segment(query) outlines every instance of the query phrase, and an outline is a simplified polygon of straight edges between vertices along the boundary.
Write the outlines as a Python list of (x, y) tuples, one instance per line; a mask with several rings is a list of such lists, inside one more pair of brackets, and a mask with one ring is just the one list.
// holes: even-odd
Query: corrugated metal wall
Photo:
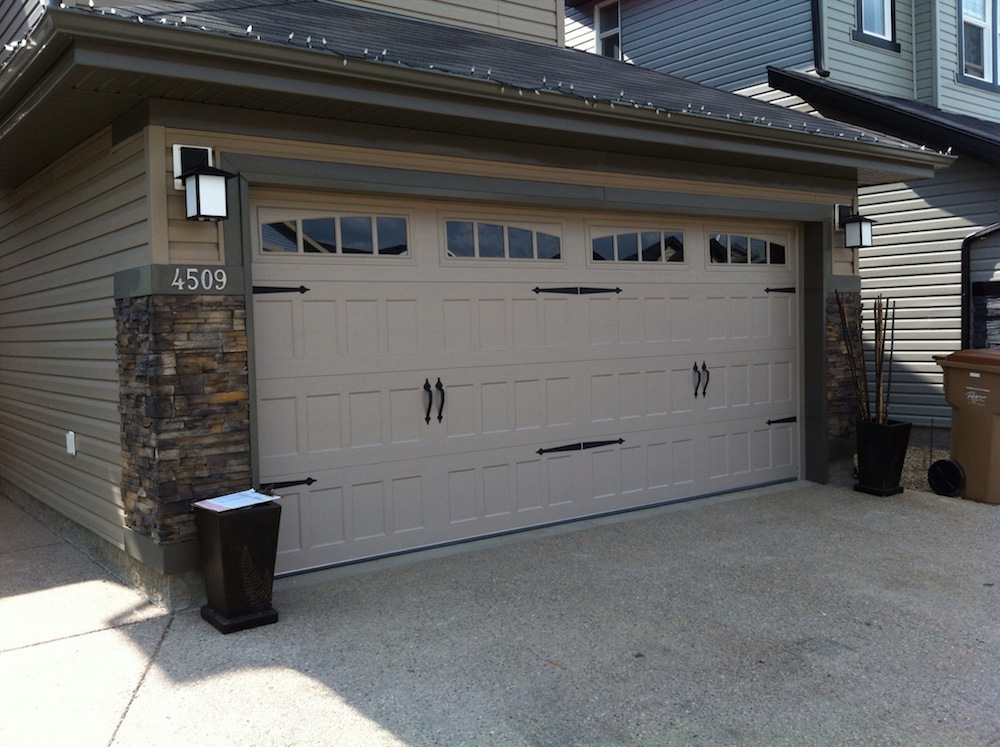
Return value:
[[(96, 137), (20, 187), (0, 197), (0, 413), (0, 476), (98, 535), (122, 546), (120, 417), (112, 274), (119, 268), (149, 262), (144, 149), (141, 137), (112, 150), (109, 133)], [(66, 431), (76, 432), (78, 453), (71, 457), (66, 450)]]

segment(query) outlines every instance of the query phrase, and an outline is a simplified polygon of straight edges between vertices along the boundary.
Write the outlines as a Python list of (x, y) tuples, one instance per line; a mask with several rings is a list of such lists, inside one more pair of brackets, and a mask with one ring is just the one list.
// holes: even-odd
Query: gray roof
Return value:
[(1000, 124), (961, 114), (946, 112), (935, 107), (912, 100), (881, 94), (796, 71), (768, 67), (769, 81), (772, 86), (799, 96), (824, 114), (853, 122), (859, 126), (876, 128), (881, 131), (922, 143), (940, 150), (968, 156), (1000, 166)]
[(115, 8), (49, 7), (29, 39), (0, 62), (0, 186), (10, 186), (147, 100), (191, 103), (497, 139), (508, 139), (548, 146), (567, 145), (591, 150), (677, 158), (757, 169), (773, 167), (806, 173), (825, 163), (837, 179), (852, 171), (862, 184), (897, 179), (909, 169), (930, 173), (948, 160), (915, 155), (912, 144), (858, 127), (823, 119), (592, 54), (321, 0), (290, 0), (257, 4), (247, 0), (212, 0), (208, 2), (158, 2)]
[(131, 5), (113, 10), (81, 8), (81, 12), (100, 13), (117, 20), (159, 24), (173, 28), (304, 49), (349, 60), (361, 60), (481, 81), (490, 81), (520, 95), (551, 95), (574, 96), (602, 107), (627, 107), (726, 119), (809, 132), (815, 134), (903, 146), (900, 140), (836, 122), (823, 120), (787, 108), (716, 89), (653, 70), (572, 49), (528, 41), (322, 0), (289, 0), (259, 4), (241, 0), (211, 0), (207, 2), (165, 2)]

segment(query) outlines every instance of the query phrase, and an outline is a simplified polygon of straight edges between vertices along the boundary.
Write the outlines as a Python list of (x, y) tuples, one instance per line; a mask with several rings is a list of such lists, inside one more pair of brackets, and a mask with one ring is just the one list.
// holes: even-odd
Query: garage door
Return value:
[(796, 238), (791, 227), (657, 217), (570, 215), (537, 211), (504, 212), (457, 203), (368, 203), (333, 198), (312, 207), (275, 203), (257, 205), (252, 273), (258, 464), (261, 485), (274, 485), (284, 504), (277, 573), (288, 573), (481, 536), (791, 479), (798, 476)]

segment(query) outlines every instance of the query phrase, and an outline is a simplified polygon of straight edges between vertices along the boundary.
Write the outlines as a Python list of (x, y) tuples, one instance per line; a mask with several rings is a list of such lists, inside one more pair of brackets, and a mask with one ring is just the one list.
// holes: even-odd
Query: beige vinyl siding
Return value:
[(352, 4), (468, 28), (551, 44), (560, 44), (564, 9), (562, 0), (408, 0), (405, 4), (395, 0), (345, 0)]
[(1000, 121), (1000, 89), (995, 92), (976, 86), (959, 83), (955, 78), (960, 68), (958, 43), (959, 25), (957, 2), (939, 3), (937, 21), (939, 25), (938, 37), (940, 58), (938, 63), (939, 107), (944, 111), (965, 114), (993, 121)]
[(855, 0), (827, 0), (826, 9), (827, 68), (831, 71), (831, 78), (868, 90), (884, 94), (908, 98), (914, 97), (913, 47), (913, 16), (910, 9), (911, 0), (898, 0), (894, 4), (896, 11), (896, 39), (902, 50), (897, 52), (852, 40), (852, 32), (858, 28)]
[[(0, 3), (0, 43), (20, 42), (37, 23), (44, 13), (45, 3), (38, 0), (30, 0), (26, 2), (16, 2), (8, 0)], [(0, 49), (0, 60), (6, 54)]]
[(1000, 191), (1000, 175), (995, 170), (970, 161), (960, 161), (929, 180), (862, 190), (858, 193), (863, 214), (876, 220), (874, 248), (860, 250), (859, 262), (863, 294), (868, 310), (879, 294), (898, 303), (894, 358), (895, 362), (891, 408), (893, 416), (928, 425), (932, 417), (938, 425), (948, 425), (951, 410), (942, 397), (941, 370), (932, 357), (953, 352), (961, 347), (961, 248), (964, 237), (999, 219), (997, 195)]
[[(136, 138), (113, 150), (108, 132), (95, 137), (19, 188), (0, 197), (0, 413), (0, 477), (114, 544), (122, 545), (121, 462), (119, 400), (112, 274), (118, 269), (149, 261), (145, 191), (147, 182), (142, 138)], [(67, 430), (77, 433), (78, 455), (68, 456), (65, 444)]]

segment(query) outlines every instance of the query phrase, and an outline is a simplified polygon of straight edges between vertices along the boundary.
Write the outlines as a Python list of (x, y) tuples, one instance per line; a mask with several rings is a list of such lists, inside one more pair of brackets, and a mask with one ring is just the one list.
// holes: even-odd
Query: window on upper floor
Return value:
[(996, 0), (962, 0), (962, 29), (961, 33), (962, 61), (961, 75), (976, 80), (992, 83), (996, 80), (995, 71), (995, 42), (997, 35), (995, 20)]
[(595, 22), (597, 51), (600, 55), (618, 60), (622, 59), (621, 43), (620, 0), (612, 0), (595, 6)]
[(879, 47), (890, 51), (899, 52), (901, 48), (895, 39), (895, 0), (856, 0), (856, 10), (857, 28), (852, 35), (853, 40)]

